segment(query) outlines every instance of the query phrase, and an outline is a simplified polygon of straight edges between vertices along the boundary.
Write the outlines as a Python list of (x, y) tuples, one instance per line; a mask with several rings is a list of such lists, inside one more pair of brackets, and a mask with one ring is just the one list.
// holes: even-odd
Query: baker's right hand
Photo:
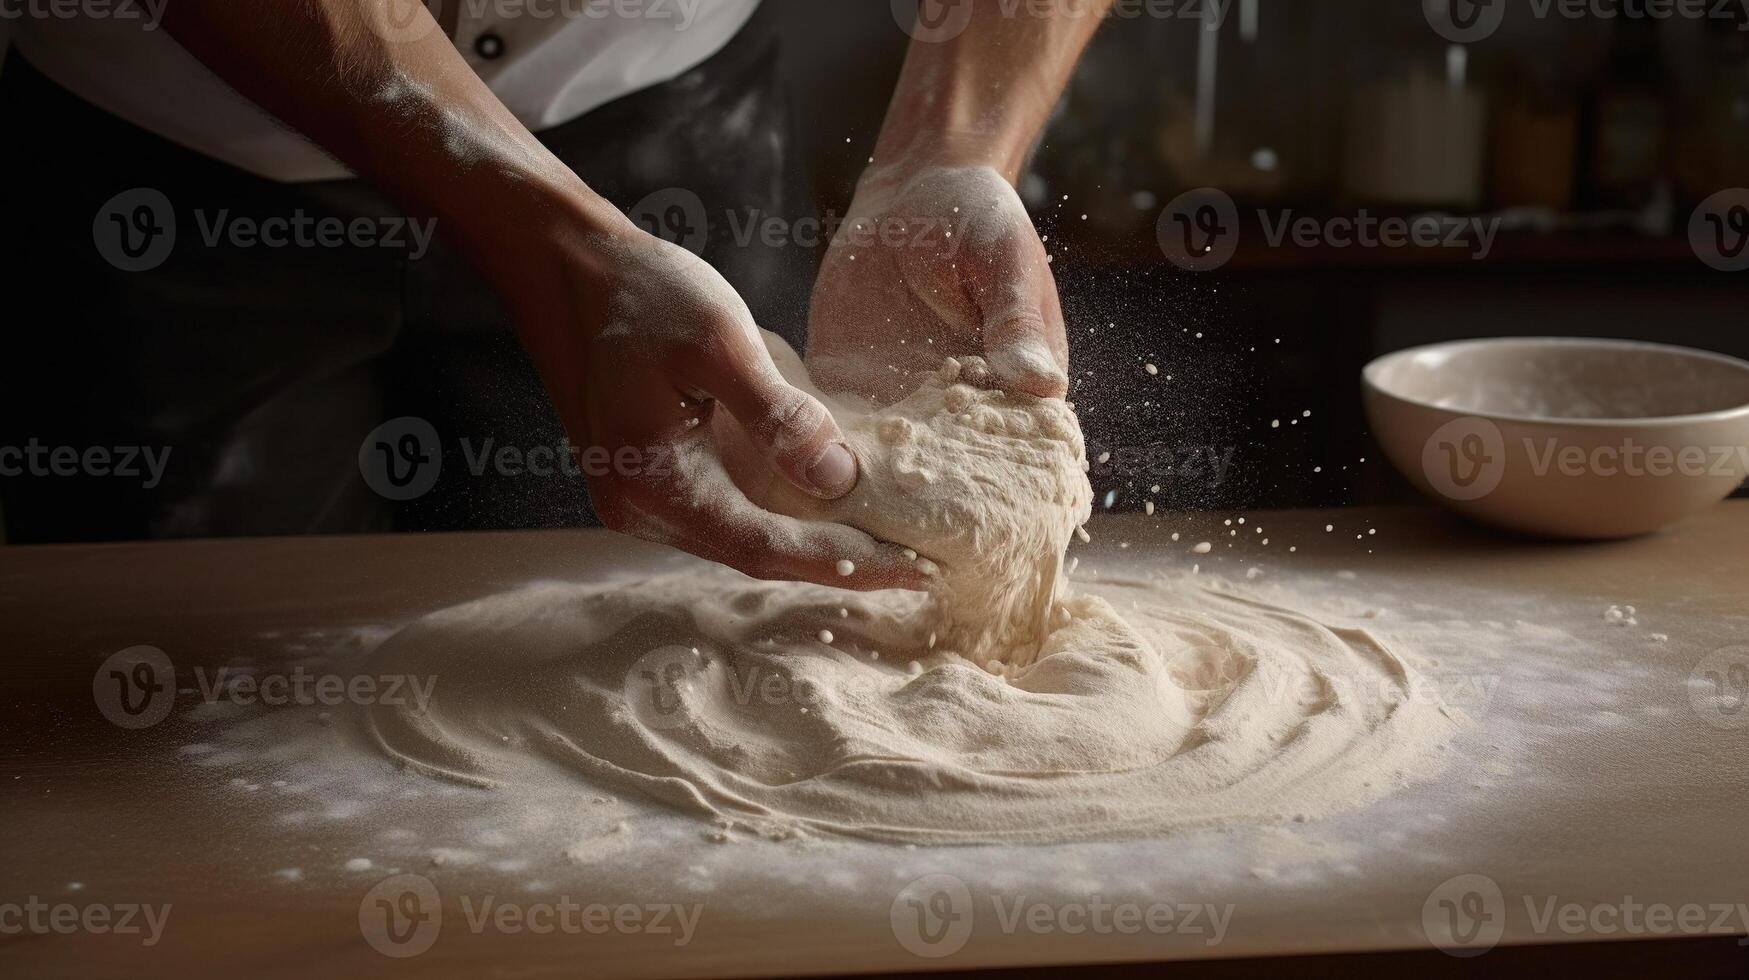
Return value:
[[(607, 527), (721, 562), (756, 578), (805, 581), (858, 590), (924, 587), (924, 579), (900, 549), (843, 524), (792, 519), (757, 507), (727, 474), (761, 465), (813, 497), (831, 501), (850, 492), (858, 478), (857, 464), (833, 418), (820, 402), (782, 379), (742, 298), (712, 267), (683, 248), (616, 221), (606, 230), (569, 235), (548, 233), (552, 265), (520, 277), (509, 298), (522, 335), (573, 443), (582, 450), (592, 504)], [(729, 412), (746, 438), (722, 439), (711, 415)], [(755, 461), (724, 455), (757, 453)]]

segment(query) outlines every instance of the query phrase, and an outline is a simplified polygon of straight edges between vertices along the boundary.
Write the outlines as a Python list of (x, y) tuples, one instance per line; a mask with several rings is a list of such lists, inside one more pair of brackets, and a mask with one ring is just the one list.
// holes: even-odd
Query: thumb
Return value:
[(1040, 244), (1017, 242), (994, 257), (986, 287), (974, 293), (983, 332), (986, 357), (994, 374), (1008, 387), (1040, 397), (1063, 397), (1067, 389), (1067, 347), (1063, 320), (1055, 283)]
[(754, 446), (793, 485), (813, 497), (830, 500), (844, 496), (854, 488), (858, 478), (858, 466), (837, 423), (821, 401), (784, 380), (765, 350), (754, 351), (750, 360), (729, 365), (708, 392), (730, 412)]

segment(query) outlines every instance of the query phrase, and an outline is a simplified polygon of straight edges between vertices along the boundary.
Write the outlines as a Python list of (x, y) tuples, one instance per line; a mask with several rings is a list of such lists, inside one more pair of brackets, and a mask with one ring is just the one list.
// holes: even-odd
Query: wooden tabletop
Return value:
[[(311, 661), (311, 638), (375, 636), (430, 611), (539, 580), (589, 581), (627, 572), (685, 568), (691, 559), (599, 531), (260, 540), (0, 548), (0, 643), (10, 666), (0, 723), (0, 970), (9, 975), (288, 975), (741, 976), (1182, 960), (1428, 949), (1427, 916), (1476, 890), (1452, 879), (1478, 875), (1499, 890), (1500, 947), (1743, 932), (1749, 901), (1749, 710), (1740, 697), (1749, 664), (1749, 501), (1730, 501), (1659, 536), (1579, 546), (1502, 536), (1423, 509), (1251, 513), (1269, 537), (1235, 535), (1226, 514), (1106, 517), (1095, 522), (1080, 575), (1146, 562), (1242, 580), (1248, 575), (1450, 626), (1439, 657), (1448, 668), (1485, 670), (1498, 685), (1458, 743), (1448, 774), (1360, 811), (1294, 829), (1262, 827), (1173, 839), (1054, 848), (905, 849), (863, 844), (712, 848), (684, 817), (653, 811), (624, 852), (595, 865), (560, 860), (532, 886), (528, 869), (399, 862), (348, 871), (347, 856), (404, 826), (490, 810), (487, 792), (406, 794), (424, 777), (389, 771), (361, 812), (292, 821), (276, 787), (199, 758), (248, 715), (203, 704), (188, 672), (241, 663), (280, 670)], [(892, 921), (898, 890), (925, 874), (950, 874), (978, 898), (1000, 892), (1061, 909), (1087, 897), (1129, 905), (1189, 898), (1231, 914), (1222, 935), (1011, 928), (981, 908), (967, 942), (942, 959), (916, 956)], [(572, 934), (470, 927), (462, 902), (509, 895), (525, 909), (557, 895), (635, 905), (649, 886), (703, 911), (686, 945), (646, 928)], [(419, 874), (439, 888), (443, 928), (418, 956), (390, 958), (366, 936), (373, 887), (399, 873)], [(119, 651), (145, 645), (173, 660), (180, 690), (163, 720), (137, 728), (117, 710), (102, 668)], [(1518, 619), (1547, 627), (1549, 647), (1470, 661), (1465, 637)], [(1704, 925), (1623, 928), (1619, 912), (1647, 906), (1702, 910)], [(1289, 831), (1311, 856), (1258, 874), (1256, 856)], [(1609, 621), (1608, 607), (1634, 605), (1635, 626)], [(1187, 554), (1196, 540), (1216, 542), (1214, 555)], [(146, 909), (165, 910), (152, 937)]]

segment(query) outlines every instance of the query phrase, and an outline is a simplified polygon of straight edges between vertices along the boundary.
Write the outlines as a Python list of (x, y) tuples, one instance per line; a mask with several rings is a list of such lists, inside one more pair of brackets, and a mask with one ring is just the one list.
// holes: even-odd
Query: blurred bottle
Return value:
[(1482, 93), (1468, 80), (1468, 48), (1453, 44), (1443, 50), (1443, 60), (1418, 59), (1354, 90), (1350, 95), (1345, 130), (1343, 189), (1348, 196), (1363, 202), (1414, 207), (1447, 207), (1470, 210), (1482, 204), (1488, 106)]
[(1704, 20), (1693, 74), (1685, 88), (1674, 141), (1672, 171), (1685, 205), (1693, 205), (1724, 188), (1749, 185), (1749, 9), (1737, 8), (1731, 17), (1715, 17)]
[(1327, 200), (1333, 185), (1338, 146), (1339, 86), (1330, 69), (1331, 58), (1353, 39), (1340, 32), (1352, 26), (1319, 5), (1290, 0), (1230, 0), (1179, 7), (1202, 11), (1202, 21), (1166, 20), (1169, 45), (1154, 64), (1138, 67), (1159, 77), (1154, 149), (1174, 188), (1216, 187), (1243, 201), (1260, 204)]
[(1666, 95), (1670, 87), (1660, 54), (1657, 22), (1648, 16), (1622, 17), (1615, 22), (1609, 54), (1593, 94), (1590, 114), (1587, 165), (1587, 203), (1594, 208), (1637, 210), (1651, 202), (1666, 171), (1670, 110)]
[(1499, 208), (1545, 208), (1557, 212), (1567, 210), (1573, 202), (1578, 172), (1579, 116), (1578, 101), (1570, 88), (1541, 69), (1544, 63), (1528, 64), (1515, 62), (1508, 70), (1493, 112), (1489, 181), (1492, 206)]

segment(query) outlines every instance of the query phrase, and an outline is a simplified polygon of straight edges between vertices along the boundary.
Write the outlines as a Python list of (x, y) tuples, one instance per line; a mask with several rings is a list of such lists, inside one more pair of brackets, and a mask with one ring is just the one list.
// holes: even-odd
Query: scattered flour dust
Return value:
[[(375, 651), (373, 672), (439, 678), (429, 705), (380, 704), (368, 709), (367, 730), (381, 750), (420, 772), (505, 791), (575, 782), (579, 808), (603, 789), (656, 799), (730, 829), (776, 838), (814, 834), (913, 844), (1035, 843), (1126, 838), (1251, 821), (1300, 819), (1361, 804), (1432, 772), (1461, 715), (1428, 696), (1416, 663), (1360, 629), (1328, 625), (1238, 585), (1185, 575), (1067, 585), (1062, 555), (1091, 510), (1083, 443), (1070, 405), (992, 389), (982, 361), (949, 361), (933, 381), (885, 411), (832, 404), (863, 469), (857, 491), (829, 505), (772, 490), (760, 502), (798, 517), (840, 520), (907, 547), (940, 567), (933, 593), (851, 593), (811, 585), (755, 582), (714, 566), (629, 583), (537, 585), (438, 612), (409, 625)], [(793, 353), (774, 346), (782, 370), (806, 384)]]

